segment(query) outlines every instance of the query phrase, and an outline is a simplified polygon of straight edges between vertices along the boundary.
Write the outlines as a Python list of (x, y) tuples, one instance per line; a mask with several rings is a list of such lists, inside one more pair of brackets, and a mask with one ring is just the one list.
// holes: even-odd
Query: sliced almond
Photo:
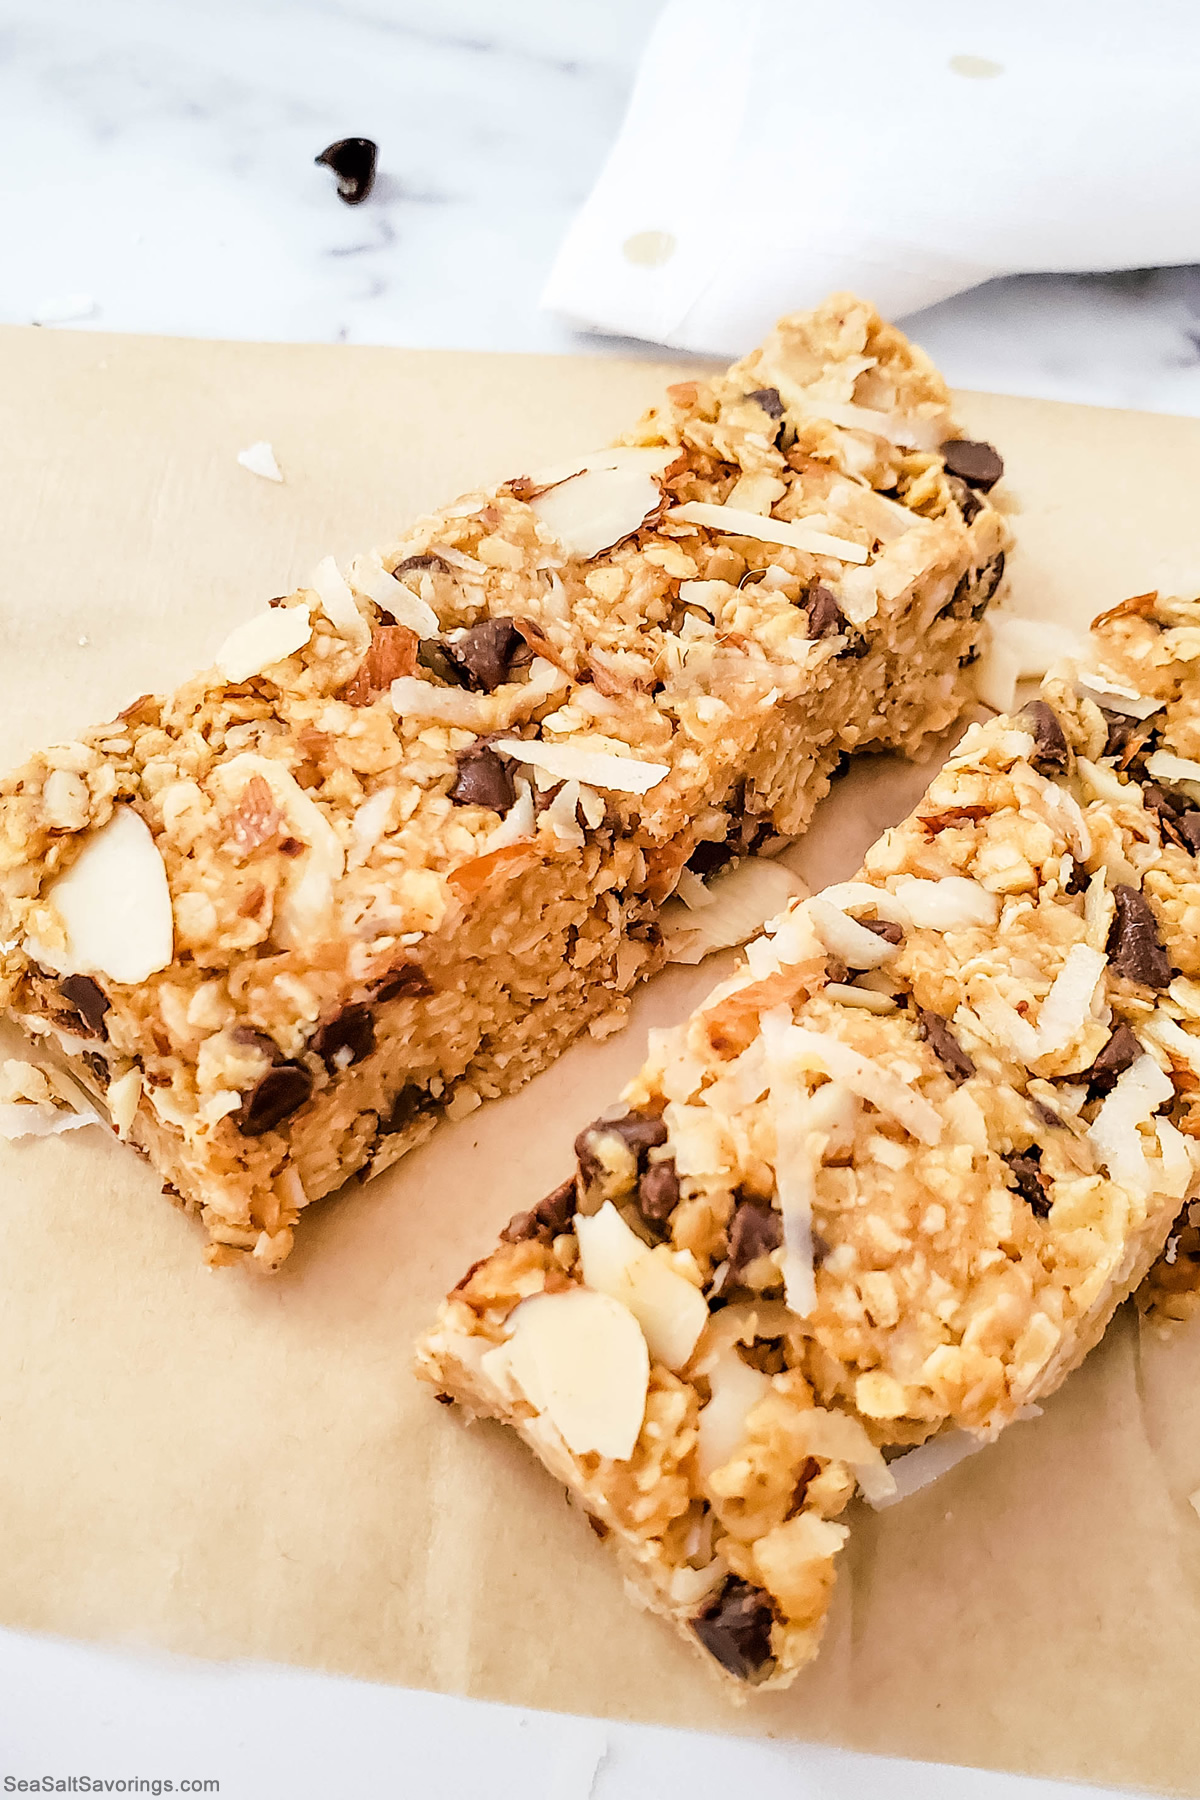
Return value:
[(61, 974), (105, 975), (117, 982), (137, 984), (170, 964), (173, 953), (174, 919), (164, 863), (148, 825), (130, 806), (118, 806), (105, 826), (87, 835), (82, 850), (70, 868), (51, 885), (45, 896), (65, 928), (66, 949), (58, 950), (29, 941), (26, 947), (35, 960)]
[(949, 931), (974, 926), (987, 927), (996, 925), (1000, 910), (999, 897), (966, 877), (949, 876), (935, 880), (913, 877), (900, 877), (895, 895), (907, 913), (913, 927)]
[(698, 1416), (697, 1466), (702, 1481), (706, 1482), (712, 1472), (729, 1461), (746, 1440), (748, 1413), (771, 1392), (770, 1379), (766, 1374), (744, 1361), (734, 1348), (727, 1348), (709, 1362), (705, 1370), (709, 1382), (710, 1398)]
[(1113, 1089), (1104, 1100), (1086, 1134), (1098, 1158), (1114, 1180), (1142, 1197), (1150, 1191), (1150, 1176), (1144, 1148), (1138, 1127), (1152, 1118), (1158, 1106), (1173, 1096), (1174, 1085), (1150, 1055), (1144, 1053), (1120, 1075)]
[(538, 740), (498, 739), (493, 747), (499, 753), (544, 772), (558, 780), (583, 782), (594, 788), (643, 794), (656, 786), (670, 774), (670, 765), (642, 760), (634, 756), (594, 750), (570, 743), (552, 744)]
[[(1017, 679), (1043, 677), (1056, 664), (1065, 659), (1077, 659), (1083, 652), (1083, 644), (1077, 635), (1064, 626), (1051, 620), (1036, 619), (992, 607), (985, 616), (985, 641), (1003, 649), (1015, 658)], [(1004, 706), (996, 710), (1007, 711), (1010, 707)]]
[(708, 885), (697, 883), (704, 896), (702, 905), (694, 892), (685, 894), (682, 876), (679, 885), (680, 900), (670, 902), (664, 909), (660, 920), (670, 962), (695, 965), (713, 952), (743, 944), (755, 935), (805, 889), (800, 879), (777, 862), (750, 856), (729, 872), (719, 875)]
[(861, 544), (809, 527), (803, 520), (792, 522), (778, 520), (737, 508), (702, 502), (688, 502), (671, 510), (665, 520), (697, 525), (730, 535), (785, 545), (818, 556), (828, 556), (846, 563), (865, 564), (869, 559), (869, 551)]
[(1108, 711), (1115, 711), (1140, 720), (1150, 716), (1165, 707), (1165, 701), (1141, 694), (1107, 669), (1079, 669), (1077, 684), (1080, 693)]
[(308, 605), (299, 605), (294, 607), (269, 608), (235, 628), (227, 637), (217, 653), (216, 666), (227, 682), (236, 683), (248, 680), (289, 657), (308, 643), (313, 633)]
[(611, 1202), (607, 1200), (595, 1215), (577, 1217), (575, 1226), (586, 1285), (619, 1301), (638, 1319), (653, 1358), (675, 1371), (685, 1366), (708, 1319), (708, 1308), (700, 1289), (670, 1267), (663, 1257), (647, 1248), (624, 1221)]
[(513, 1334), (507, 1346), (509, 1371), (529, 1401), (554, 1424), (567, 1446), (576, 1455), (596, 1454), (616, 1460), (627, 1460), (633, 1453), (644, 1417), (650, 1370), (649, 1351), (641, 1329), (630, 1310), (607, 1294), (577, 1286), (557, 1293), (539, 1295), (522, 1302), (513, 1316)]
[(43, 1102), (18, 1102), (0, 1102), (0, 1140), (17, 1141), (25, 1137), (40, 1137), (52, 1135), (102, 1123), (95, 1113), (75, 1112)]
[(533, 511), (569, 557), (587, 561), (637, 532), (662, 503), (661, 485), (643, 468), (635, 467), (598, 467), (578, 473), (543, 492), (530, 502)]
[(525, 479), (531, 489), (541, 492), (557, 486), (585, 472), (616, 471), (661, 475), (684, 454), (679, 446), (657, 446), (614, 446), (601, 450), (586, 453), (533, 473)]

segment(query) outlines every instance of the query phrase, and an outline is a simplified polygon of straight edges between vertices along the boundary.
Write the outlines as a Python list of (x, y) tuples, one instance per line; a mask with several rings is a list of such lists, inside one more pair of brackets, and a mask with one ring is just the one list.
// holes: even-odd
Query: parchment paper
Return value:
[[(1200, 1794), (1200, 1523), (1185, 1497), (1200, 1484), (1200, 1328), (1155, 1342), (1124, 1316), (1082, 1372), (1032, 1421), (890, 1513), (857, 1517), (822, 1658), (790, 1693), (735, 1710), (662, 1625), (629, 1607), (607, 1553), (520, 1447), (495, 1428), (466, 1429), (409, 1375), (410, 1344), (446, 1290), (515, 1208), (562, 1177), (575, 1130), (639, 1063), (646, 1026), (679, 1018), (723, 971), (670, 971), (643, 994), (631, 1029), (600, 1045), (585, 1043), (524, 1092), (441, 1132), (387, 1177), (316, 1207), (277, 1280), (205, 1271), (197, 1232), (160, 1197), (152, 1173), (98, 1130), (0, 1149), (0, 1619), (12, 1626), (230, 1657), (268, 1658), (541, 1707), (832, 1742), (914, 1756)], [(0, 333), (0, 761), (92, 721), (207, 662), (228, 625), (308, 571), (320, 555), (367, 548), (426, 505), (610, 436), (675, 373), (643, 363), (153, 341), (8, 329)], [(1003, 447), (1019, 512), (1015, 584), (1023, 609), (1076, 621), (1145, 587), (1200, 588), (1200, 422), (964, 395), (966, 422)], [(930, 772), (870, 766), (843, 780), (795, 862), (815, 882), (849, 873), (877, 829), (903, 812)], [(288, 480), (277, 488), (237, 466), (237, 450), (269, 437)]]

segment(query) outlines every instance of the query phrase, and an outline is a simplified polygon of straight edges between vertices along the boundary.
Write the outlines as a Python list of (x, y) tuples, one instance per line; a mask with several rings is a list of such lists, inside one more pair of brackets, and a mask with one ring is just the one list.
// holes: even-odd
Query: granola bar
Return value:
[(470, 1411), (509, 1422), (615, 1542), (637, 1590), (730, 1678), (760, 1686), (782, 1685), (814, 1653), (845, 1527), (837, 1518), (856, 1487), (877, 1504), (1024, 1414), (1080, 1361), (1161, 1251), (1200, 1166), (1200, 675), (1200, 604), (1142, 598), (1100, 622), (1085, 668), (1053, 674), (1027, 711), (972, 727), (913, 815), (874, 846), (859, 877), (792, 906), (748, 948), (741, 968), (678, 1030), (652, 1034), (648, 1060), (616, 1108), (579, 1134), (576, 1173), (542, 1204), (510, 1222), (499, 1245), (453, 1292), (419, 1351), (419, 1372)]
[(800, 831), (844, 752), (883, 744), (907, 751), (956, 716), (982, 613), (1003, 569), (1004, 528), (987, 495), (1001, 468), (995, 452), (956, 436), (944, 385), (925, 357), (863, 304), (845, 297), (782, 323), (764, 346), (716, 379), (680, 383), (621, 445), (465, 498), (344, 572), (326, 558), (309, 583), (233, 631), (212, 667), (170, 696), (138, 698), (117, 720), (37, 755), (0, 785), (0, 1004), (66, 1065), (207, 1229), (209, 1261), (280, 1264), (302, 1209), (353, 1174), (387, 1168), (447, 1111), (455, 1117), (543, 1069), (583, 1027), (620, 1023), (630, 988), (663, 959), (657, 914), (687, 865), (705, 871)]

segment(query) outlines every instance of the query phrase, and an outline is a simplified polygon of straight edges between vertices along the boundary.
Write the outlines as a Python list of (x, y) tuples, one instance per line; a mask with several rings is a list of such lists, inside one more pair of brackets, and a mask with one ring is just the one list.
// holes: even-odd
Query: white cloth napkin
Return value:
[(1001, 273), (1119, 269), (1200, 261), (1200, 7), (1192, 0), (1008, 0), (988, 7), (941, 0), (905, 7), (892, 0), (669, 0), (646, 49), (623, 127), (607, 164), (561, 247), (542, 304), (588, 327), (724, 356), (743, 352), (785, 311), (812, 305), (833, 289), (852, 287), (890, 316), (903, 315)]

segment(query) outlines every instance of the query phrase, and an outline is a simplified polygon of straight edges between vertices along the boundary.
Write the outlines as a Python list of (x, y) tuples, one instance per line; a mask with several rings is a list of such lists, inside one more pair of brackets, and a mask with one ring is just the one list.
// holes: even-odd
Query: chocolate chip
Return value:
[(1107, 737), (1103, 756), (1108, 757), (1119, 757), (1125, 750), (1134, 734), (1140, 730), (1140, 722), (1126, 715), (1100, 708), (1108, 727)]
[(1087, 1082), (1090, 1095), (1100, 1096), (1111, 1091), (1118, 1077), (1142, 1055), (1142, 1046), (1128, 1023), (1120, 1021), (1090, 1067), (1081, 1078)]
[(427, 552), (410, 556), (402, 560), (391, 572), (393, 577), (398, 580), (406, 573), (434, 568), (441, 572), (448, 572), (449, 567), (444, 558), (435, 553)]
[(746, 394), (746, 398), (758, 404), (773, 421), (779, 421), (784, 415), (785, 408), (778, 390), (774, 387), (765, 387)]
[(965, 439), (951, 439), (943, 443), (940, 448), (948, 473), (959, 477), (974, 488), (987, 492), (1003, 475), (1004, 465), (999, 453), (990, 445), (984, 442)]
[(515, 802), (515, 790), (508, 764), (485, 743), (477, 740), (475, 744), (458, 755), (456, 778), (449, 792), (450, 799), (457, 805), (479, 805), (499, 813), (505, 813)]
[[(371, 1054), (375, 1046), (375, 1025), (373, 1013), (368, 1005), (359, 1003), (345, 1007), (338, 1015), (321, 1027), (312, 1039), (311, 1048), (322, 1058), (330, 1072), (359, 1062)], [(349, 1050), (349, 1057), (338, 1054)]]
[(377, 145), (367, 137), (352, 137), (330, 143), (315, 159), (316, 164), (328, 166), (336, 175), (338, 196), (348, 205), (361, 204), (371, 192), (375, 177), (377, 157)]
[(919, 1036), (928, 1042), (935, 1055), (955, 1082), (959, 1084), (975, 1074), (975, 1066), (972, 1059), (962, 1046), (944, 1018), (937, 1014), (918, 1006), (915, 1010)]
[(777, 1248), (782, 1241), (782, 1221), (779, 1215), (768, 1203), (743, 1199), (738, 1203), (727, 1228), (727, 1256), (731, 1274), (737, 1275), (758, 1258)]
[(965, 524), (970, 524), (982, 509), (983, 504), (976, 493), (960, 477), (948, 476), (948, 485)]
[(581, 1173), (585, 1181), (592, 1178), (599, 1172), (600, 1164), (593, 1151), (594, 1140), (601, 1136), (615, 1136), (623, 1142), (637, 1161), (641, 1162), (649, 1149), (664, 1144), (667, 1139), (667, 1127), (660, 1118), (630, 1112), (615, 1120), (596, 1120), (577, 1135), (574, 1146)]
[(92, 1034), (107, 1036), (104, 1019), (111, 1003), (96, 981), (89, 976), (76, 974), (65, 977), (59, 984), (59, 990), (63, 996), (76, 1010)]
[(430, 638), (419, 640), (417, 650), (417, 664), (448, 685), (461, 687), (466, 685), (466, 674), (451, 657), (441, 639)]
[(811, 640), (846, 632), (846, 621), (835, 596), (829, 588), (817, 583), (802, 594), (800, 603), (808, 614), (808, 634)]
[(107, 1088), (109, 1077), (109, 1068), (106, 1059), (99, 1052), (85, 1051), (82, 1059), (99, 1085), (103, 1088)]
[(514, 662), (525, 652), (527, 661), (531, 654), (511, 617), (482, 618), (454, 643), (445, 645), (446, 654), (463, 671), (468, 685), (473, 689), (491, 692), (510, 679)]
[(689, 870), (702, 878), (711, 874), (722, 868), (731, 861), (735, 853), (735, 847), (726, 840), (702, 840), (695, 845), (686, 865)]
[(899, 946), (904, 940), (904, 930), (896, 921), (884, 919), (859, 919), (855, 922), (890, 944)]
[(1046, 1191), (1040, 1169), (1041, 1147), (1033, 1144), (1026, 1152), (1009, 1152), (1001, 1158), (1008, 1166), (1013, 1175), (1015, 1188), (1037, 1217), (1044, 1218), (1050, 1213), (1051, 1201)]
[(1141, 788), (1143, 803), (1147, 809), (1154, 814), (1165, 842), (1173, 843), (1195, 855), (1200, 845), (1200, 812), (1190, 798), (1180, 792), (1164, 790), (1155, 783), (1145, 781)]
[(1035, 740), (1034, 749), (1029, 761), (1034, 769), (1048, 776), (1066, 772), (1069, 764), (1069, 747), (1058, 716), (1044, 699), (1033, 700), (1025, 710), (1033, 721)]
[(680, 1199), (680, 1189), (674, 1157), (652, 1163), (640, 1177), (638, 1185), (637, 1202), (638, 1210), (648, 1222), (659, 1224), (669, 1219)]
[(313, 1077), (307, 1068), (296, 1062), (279, 1062), (266, 1071), (246, 1097), (234, 1118), (241, 1135), (256, 1137), (272, 1130), (306, 1102), (312, 1091)]
[(500, 1235), (503, 1241), (513, 1243), (538, 1239), (547, 1243), (568, 1230), (576, 1208), (577, 1191), (574, 1177), (570, 1177), (547, 1195), (534, 1209), (516, 1213)]
[(750, 1680), (772, 1661), (770, 1639), (775, 1612), (768, 1594), (735, 1576), (729, 1576), (716, 1599), (692, 1623), (692, 1629), (706, 1649), (729, 1673), (742, 1680)]
[(379, 1136), (391, 1135), (404, 1130), (415, 1120), (419, 1113), (430, 1108), (433, 1103), (431, 1097), (425, 1089), (415, 1084), (408, 1084), (399, 1091), (386, 1118), (381, 1115), (379, 1125)]
[(435, 989), (418, 963), (404, 963), (378, 980), (371, 989), (371, 997), (377, 1004), (401, 997), (422, 997), (430, 995)]
[(1139, 890), (1126, 884), (1118, 884), (1112, 889), (1116, 910), (1107, 945), (1110, 963), (1117, 974), (1151, 988), (1165, 989), (1172, 979), (1170, 964), (1159, 937), (1158, 922), (1150, 904)]

